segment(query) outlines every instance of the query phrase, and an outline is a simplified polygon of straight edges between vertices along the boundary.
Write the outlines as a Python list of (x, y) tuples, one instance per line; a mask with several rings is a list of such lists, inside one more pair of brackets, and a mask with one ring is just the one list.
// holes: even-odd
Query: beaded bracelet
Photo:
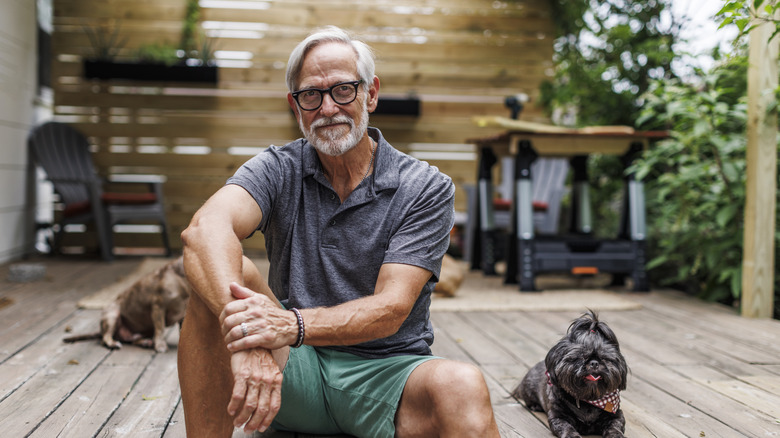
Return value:
[(303, 319), (300, 313), (300, 311), (296, 308), (289, 309), (294, 313), (297, 319), (298, 325), (298, 335), (295, 343), (290, 346), (293, 348), (297, 348), (303, 345), (305, 331)]

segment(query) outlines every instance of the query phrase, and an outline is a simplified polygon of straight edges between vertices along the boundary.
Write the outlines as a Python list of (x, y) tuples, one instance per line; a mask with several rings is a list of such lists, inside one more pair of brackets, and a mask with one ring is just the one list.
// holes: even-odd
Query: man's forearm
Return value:
[(236, 237), (227, 233), (223, 236), (216, 230), (207, 233), (205, 229), (196, 225), (192, 225), (182, 234), (184, 262), (184, 266), (187, 277), (194, 290), (206, 304), (214, 315), (218, 316), (226, 304), (234, 300), (229, 289), (229, 285), (232, 281), (243, 285), (242, 270), (242, 251), (240, 243)]
[(305, 333), (304, 344), (318, 346), (353, 345), (390, 336), (397, 332), (409, 313), (383, 306), (377, 307), (372, 302), (374, 297), (368, 297), (352, 301), (328, 308), (313, 308), (300, 310), (305, 326)]
[(301, 309), (305, 326), (306, 336), (304, 342), (309, 345), (321, 346), (332, 345), (352, 345), (393, 335), (397, 332), (410, 313), (423, 287), (430, 277), (430, 272), (416, 266), (397, 264), (385, 264), (380, 270), (374, 294), (329, 308)]

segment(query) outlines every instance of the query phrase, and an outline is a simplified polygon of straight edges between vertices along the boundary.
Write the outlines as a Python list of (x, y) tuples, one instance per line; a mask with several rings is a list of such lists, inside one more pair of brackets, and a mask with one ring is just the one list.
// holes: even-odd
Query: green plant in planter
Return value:
[(181, 63), (180, 50), (170, 44), (162, 43), (154, 43), (141, 46), (137, 52), (137, 56), (140, 61), (152, 63), (159, 63), (167, 65), (175, 65)]
[(127, 42), (127, 37), (120, 39), (119, 35), (121, 24), (117, 22), (113, 25), (107, 23), (92, 27), (88, 26), (84, 26), (84, 31), (88, 38), (92, 47), (93, 53), (90, 59), (97, 61), (111, 61), (116, 57)]
[(201, 29), (199, 33), (197, 50), (194, 50), (188, 53), (190, 60), (198, 60), (197, 65), (215, 65), (215, 59), (214, 55), (215, 49), (215, 39), (207, 37)]
[(187, 0), (186, 9), (182, 30), (180, 45), (180, 49), (184, 51), (189, 58), (192, 52), (197, 52), (198, 44), (197, 38), (199, 34), (200, 9), (199, 0)]
[[(183, 52), (183, 56), (189, 60), (187, 65), (214, 65), (214, 40), (208, 37), (199, 25), (201, 14), (200, 6), (198, 0), (187, 0), (186, 8), (179, 49)], [(192, 60), (197, 60), (194, 62), (189, 62)]]
[[(113, 61), (127, 40), (119, 38), (119, 26), (97, 26), (93, 28), (84, 28), (93, 46), (94, 58), (84, 59), (84, 76), (89, 79), (118, 79), (217, 83), (217, 71), (214, 61), (214, 44), (213, 39), (208, 38), (199, 26), (200, 8), (197, 0), (187, 0), (187, 10), (179, 46), (164, 42), (143, 45), (134, 52), (134, 59), (117, 62)], [(206, 68), (186, 68), (188, 67), (208, 67)]]

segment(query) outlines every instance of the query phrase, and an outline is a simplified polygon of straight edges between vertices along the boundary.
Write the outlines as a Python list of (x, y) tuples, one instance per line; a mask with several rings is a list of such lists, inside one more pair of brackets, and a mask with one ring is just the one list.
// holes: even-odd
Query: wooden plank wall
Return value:
[[(473, 146), (464, 145), (466, 139), (496, 133), (479, 129), (470, 121), (473, 115), (509, 115), (503, 100), (508, 95), (525, 92), (532, 99), (522, 116), (526, 120), (544, 121), (542, 114), (535, 106), (539, 85), (552, 72), (553, 30), (547, 0), (289, 0), (247, 1), (201, 0), (203, 30), (213, 37), (221, 56), (218, 85), (212, 86), (146, 82), (84, 80), (82, 60), (93, 53), (84, 26), (119, 27), (119, 36), (126, 41), (118, 57), (130, 57), (144, 44), (179, 41), (186, 0), (54, 0), (53, 63), (56, 119), (73, 124), (93, 141), (95, 160), (102, 174), (159, 174), (168, 178), (164, 188), (173, 247), (180, 248), (179, 234), (199, 206), (250, 156), (270, 144), (281, 145), (301, 136), (285, 99), (284, 71), (290, 50), (314, 28), (328, 23), (350, 30), (377, 50), (377, 73), (381, 81), (380, 96), (401, 97), (413, 94), (421, 99), (421, 116), (375, 115), (370, 120), (394, 146), (430, 161), (454, 179), (458, 188), (456, 210), (466, 211), (465, 184), (475, 181), (476, 165)], [(247, 247), (262, 248), (262, 239), (251, 239)]]

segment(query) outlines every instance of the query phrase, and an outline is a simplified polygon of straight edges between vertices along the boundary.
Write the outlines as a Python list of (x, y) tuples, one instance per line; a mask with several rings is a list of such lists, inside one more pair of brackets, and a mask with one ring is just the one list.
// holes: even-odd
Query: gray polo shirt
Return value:
[(334, 348), (366, 357), (380, 357), (402, 354), (430, 354), (433, 332), (429, 319), (430, 296), (440, 271), (442, 258), (449, 245), (449, 234), (454, 222), (454, 186), (450, 178), (428, 164), (400, 152), (387, 143), (377, 129), (369, 127), (369, 135), (377, 141), (374, 172), (357, 186), (343, 204), (324, 175), (315, 149), (303, 138), (281, 147), (272, 146), (245, 163), (226, 183), (240, 185), (254, 197), (264, 215), (258, 229), (264, 234), (270, 264), (269, 285), (280, 300), (288, 307), (306, 308), (331, 306), (373, 294), (380, 267), (385, 263), (398, 263), (419, 266), (433, 273), (432, 278), (423, 288), (409, 316), (397, 333), (389, 337), (351, 346)]

